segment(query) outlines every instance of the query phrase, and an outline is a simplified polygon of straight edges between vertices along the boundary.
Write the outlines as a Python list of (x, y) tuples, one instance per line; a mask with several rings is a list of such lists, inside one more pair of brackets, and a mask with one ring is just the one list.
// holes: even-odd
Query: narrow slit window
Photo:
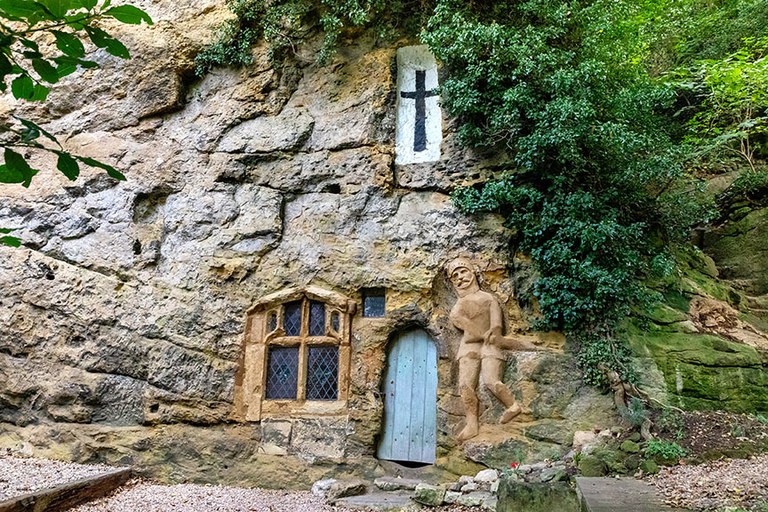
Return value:
[(340, 328), (340, 315), (338, 311), (334, 311), (331, 315), (331, 327), (332, 331), (338, 334), (339, 334)]
[(273, 332), (277, 329), (277, 323), (278, 321), (277, 312), (273, 311), (269, 313), (268, 318), (268, 322), (267, 331), (268, 333)]
[(363, 290), (363, 317), (381, 317), (385, 316), (385, 292), (384, 288), (367, 288)]

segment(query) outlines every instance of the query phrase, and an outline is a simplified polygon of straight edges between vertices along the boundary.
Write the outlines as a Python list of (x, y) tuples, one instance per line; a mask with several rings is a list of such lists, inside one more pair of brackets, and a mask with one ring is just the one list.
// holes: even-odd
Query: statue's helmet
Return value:
[(445, 266), (445, 272), (449, 278), (457, 268), (465, 268), (469, 270), (474, 273), (474, 266), (471, 260), (465, 257), (458, 257), (448, 262)]

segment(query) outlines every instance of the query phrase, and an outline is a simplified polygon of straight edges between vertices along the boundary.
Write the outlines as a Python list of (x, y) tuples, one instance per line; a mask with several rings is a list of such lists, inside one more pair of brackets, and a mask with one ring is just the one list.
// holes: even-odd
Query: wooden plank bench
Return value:
[(64, 511), (84, 503), (107, 495), (128, 481), (131, 476), (131, 468), (124, 468), (70, 482), (53, 487), (18, 496), (12, 497), (0, 503), (0, 512), (57, 512)]

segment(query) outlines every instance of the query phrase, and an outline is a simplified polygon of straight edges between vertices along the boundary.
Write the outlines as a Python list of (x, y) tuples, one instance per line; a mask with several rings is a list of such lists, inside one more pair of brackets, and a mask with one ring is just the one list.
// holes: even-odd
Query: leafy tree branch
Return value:
[[(10, 91), (14, 98), (25, 101), (42, 102), (46, 100), (51, 86), (80, 68), (96, 68), (99, 64), (86, 59), (86, 41), (116, 57), (127, 59), (131, 56), (125, 45), (104, 30), (94, 25), (99, 21), (110, 18), (128, 24), (152, 23), (151, 18), (142, 10), (130, 5), (111, 6), (111, 0), (42, 0), (34, 2), (26, 0), (4, 0), (0, 5), (0, 92)], [(0, 183), (17, 183), (29, 188), (33, 178), (40, 170), (31, 166), (29, 155), (38, 152), (53, 154), (57, 160), (57, 170), (73, 181), (79, 176), (81, 164), (102, 169), (113, 178), (124, 181), (125, 176), (111, 165), (89, 157), (71, 154), (63, 148), (54, 135), (32, 121), (13, 116), (9, 119), (0, 120), (0, 139), (3, 149), (3, 162), (0, 166)], [(3, 229), (0, 244), (18, 246), (20, 240), (8, 234), (13, 230)], [(43, 44), (47, 35), (54, 45)]]

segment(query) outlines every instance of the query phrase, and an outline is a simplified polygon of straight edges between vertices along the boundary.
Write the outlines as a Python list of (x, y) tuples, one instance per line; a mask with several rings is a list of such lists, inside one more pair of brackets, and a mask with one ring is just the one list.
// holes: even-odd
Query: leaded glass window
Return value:
[(308, 356), (306, 396), (308, 400), (336, 400), (338, 395), (338, 372), (339, 368), (338, 351), (338, 347), (332, 346), (330, 347), (310, 347)]
[[(249, 312), (244, 360), (245, 370), (242, 385), (235, 389), (237, 413), (249, 421), (258, 421), (266, 417), (285, 417), (294, 415), (331, 414), (345, 415), (348, 407), (351, 349), (351, 318), (357, 309), (354, 300), (335, 292), (310, 286), (303, 289), (288, 289), (277, 292), (258, 301)], [(325, 401), (322, 406), (314, 402)]]
[(286, 336), (301, 336), (302, 312), (302, 301), (296, 301), (285, 304), (284, 309), (284, 327)]
[(381, 317), (385, 316), (385, 292), (383, 288), (367, 288), (363, 290), (363, 317)]
[(321, 336), (325, 335), (325, 304), (321, 302), (311, 301), (309, 303), (309, 336)]
[(299, 347), (283, 347), (273, 346), (269, 348), (268, 363), (268, 370), (266, 390), (266, 399), (296, 399), (297, 395), (297, 391), (299, 360)]

